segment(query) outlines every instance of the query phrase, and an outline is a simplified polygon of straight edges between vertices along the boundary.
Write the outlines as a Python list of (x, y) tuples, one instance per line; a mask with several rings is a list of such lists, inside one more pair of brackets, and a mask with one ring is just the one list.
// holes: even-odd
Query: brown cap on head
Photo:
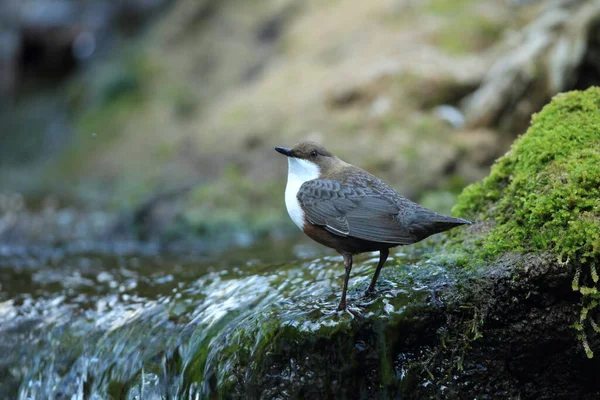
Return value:
[(309, 160), (314, 161), (319, 157), (336, 157), (321, 145), (317, 143), (310, 141), (303, 141), (296, 144), (292, 149), (281, 147), (275, 147), (275, 150), (284, 155), (291, 157)]
[(293, 148), (275, 147), (275, 150), (288, 157), (309, 161), (319, 166), (322, 175), (327, 175), (334, 167), (343, 163), (342, 161), (326, 149), (326, 148), (319, 144), (311, 141), (302, 141), (294, 146)]

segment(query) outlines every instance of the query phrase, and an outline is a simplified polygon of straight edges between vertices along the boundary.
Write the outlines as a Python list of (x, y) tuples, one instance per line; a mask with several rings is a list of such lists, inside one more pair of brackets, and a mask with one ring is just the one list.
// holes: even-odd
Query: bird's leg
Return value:
[(346, 296), (348, 285), (349, 278), (352, 266), (352, 255), (347, 253), (342, 253), (343, 259), (344, 257), (345, 274), (342, 294), (340, 302), (337, 308), (337, 311), (342, 311), (346, 309)]
[(379, 275), (381, 270), (389, 255), (389, 249), (384, 249), (380, 250), (380, 258), (377, 267), (370, 284), (366, 292), (367, 295), (373, 294), (375, 291), (375, 286)]

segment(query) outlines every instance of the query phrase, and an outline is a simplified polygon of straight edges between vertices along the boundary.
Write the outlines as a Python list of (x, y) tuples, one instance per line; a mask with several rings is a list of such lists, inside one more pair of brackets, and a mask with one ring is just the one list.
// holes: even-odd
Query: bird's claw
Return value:
[(348, 313), (353, 319), (356, 318), (361, 318), (363, 309), (360, 307), (352, 306), (348, 306), (344, 305), (337, 306), (335, 310), (331, 310), (324, 312), (324, 314), (329, 315), (343, 315), (344, 313)]
[(348, 307), (343, 311), (346, 312), (354, 319), (355, 318), (362, 318), (362, 309), (359, 307)]

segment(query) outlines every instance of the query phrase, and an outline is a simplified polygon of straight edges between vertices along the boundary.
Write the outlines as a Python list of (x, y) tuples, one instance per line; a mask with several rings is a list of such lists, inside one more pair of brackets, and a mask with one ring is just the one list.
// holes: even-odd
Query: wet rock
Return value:
[(260, 317), (239, 325), (227, 334), (228, 344), (219, 353), (225, 357), (216, 365), (232, 367), (232, 373), (214, 375), (210, 385), (212, 391), (234, 397), (272, 398), (280, 396), (322, 398), (338, 397), (353, 398), (460, 398), (472, 396), (520, 398), (590, 398), (600, 394), (600, 385), (590, 374), (600, 366), (598, 358), (588, 359), (600, 343), (594, 328), (598, 313), (596, 297), (598, 277), (594, 267), (600, 259), (600, 207), (598, 203), (600, 152), (600, 89), (560, 95), (536, 117), (531, 128), (493, 168), (489, 177), (464, 191), (455, 210), (458, 214), (478, 220), (479, 224), (456, 233), (429, 256), (428, 266), (444, 264), (443, 270), (428, 269), (419, 279), (401, 274), (398, 266), (389, 267), (383, 284), (413, 282), (413, 288), (425, 288), (420, 297), (411, 292), (386, 290), (375, 303), (358, 299), (364, 281), (356, 285), (352, 303), (360, 309), (363, 317), (331, 325), (302, 312), (303, 304), (297, 303), (298, 314), (289, 320), (286, 316), (295, 308), (271, 309), (268, 317)]

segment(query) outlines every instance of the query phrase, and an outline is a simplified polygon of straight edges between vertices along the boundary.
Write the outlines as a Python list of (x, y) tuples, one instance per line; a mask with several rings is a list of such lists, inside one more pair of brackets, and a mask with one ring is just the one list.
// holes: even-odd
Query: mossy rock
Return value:
[(461, 216), (475, 218), (480, 221), (490, 221), (493, 225), (491, 232), (482, 240), (481, 256), (493, 256), (509, 251), (551, 251), (563, 260), (570, 259), (585, 262), (597, 259), (600, 254), (600, 89), (593, 88), (583, 92), (572, 92), (559, 95), (538, 114), (534, 115), (532, 127), (515, 142), (511, 150), (494, 165), (488, 178), (467, 188), (460, 197), (454, 211)]
[[(358, 298), (366, 280), (354, 286), (355, 303), (361, 305), (362, 318), (334, 320), (307, 311), (301, 299), (290, 297), (290, 304), (261, 312), (229, 329), (211, 343), (214, 350), (199, 348), (201, 364), (190, 363), (188, 378), (204, 381), (211, 394), (225, 398), (469, 398), (528, 398), (553, 397), (588, 398), (600, 395), (600, 386), (590, 375), (600, 367), (598, 358), (588, 359), (599, 344), (595, 319), (598, 277), (594, 267), (600, 251), (600, 89), (559, 95), (533, 119), (532, 126), (494, 166), (489, 177), (463, 191), (454, 213), (477, 220), (478, 225), (460, 230), (435, 245), (422, 262), (408, 266), (403, 262), (385, 268), (383, 279), (406, 289), (389, 298), (389, 288), (382, 290), (389, 300), (362, 304)], [(426, 292), (414, 297), (414, 287), (426, 287)], [(385, 304), (392, 304), (395, 313), (386, 313)], [(408, 286), (406, 268), (414, 272)]]

